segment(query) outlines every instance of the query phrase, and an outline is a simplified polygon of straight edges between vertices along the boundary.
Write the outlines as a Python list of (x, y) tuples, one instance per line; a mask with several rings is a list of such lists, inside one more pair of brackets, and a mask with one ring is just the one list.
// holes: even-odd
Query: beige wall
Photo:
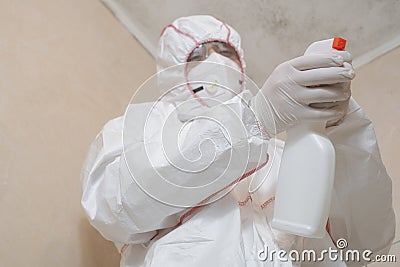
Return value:
[[(119, 256), (111, 243), (104, 240), (88, 223), (80, 207), (80, 194), (79, 172), (89, 144), (103, 124), (109, 119), (121, 114), (134, 91), (154, 70), (154, 62), (142, 48), (97, 0), (69, 1), (47, 0), (25, 1), (1, 0), (0, 5), (0, 195), (0, 266), (118, 266)], [(400, 169), (396, 155), (399, 150), (399, 105), (400, 97), (397, 85), (399, 81), (396, 70), (400, 61), (400, 49), (360, 69), (354, 84), (354, 94), (376, 124), (384, 160), (396, 186), (395, 195), (399, 200), (399, 181)]]
[(153, 60), (98, 0), (38, 1), (28, 1), (0, 0), (0, 196), (0, 266), (118, 266), (119, 256), (112, 243), (104, 240), (88, 223), (80, 206), (81, 192), (79, 174), (89, 143), (107, 120), (121, 114), (136, 88), (153, 73), (155, 68)]

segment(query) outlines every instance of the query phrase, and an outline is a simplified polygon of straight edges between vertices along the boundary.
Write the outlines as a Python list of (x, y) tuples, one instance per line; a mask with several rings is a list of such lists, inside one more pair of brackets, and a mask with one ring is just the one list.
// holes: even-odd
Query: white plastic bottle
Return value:
[[(303, 123), (290, 128), (287, 133), (287, 137), (281, 162), (278, 181), (275, 198), (274, 216), (272, 222), (273, 228), (301, 236), (316, 238), (322, 238), (326, 232), (325, 228), (329, 214), (332, 194), (335, 168), (335, 151), (333, 145), (326, 135), (325, 127), (327, 122), (322, 121), (321, 122)], [(305, 54), (309, 54), (327, 51), (334, 47), (333, 42), (335, 42), (337, 48), (343, 51), (346, 40), (339, 38), (334, 38), (314, 43), (306, 50)]]

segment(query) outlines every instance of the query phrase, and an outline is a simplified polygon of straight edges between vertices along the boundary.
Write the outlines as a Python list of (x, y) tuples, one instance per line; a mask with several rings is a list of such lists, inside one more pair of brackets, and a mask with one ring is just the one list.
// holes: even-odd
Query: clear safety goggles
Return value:
[(225, 43), (216, 41), (214, 41), (210, 42), (204, 43), (195, 48), (189, 56), (187, 62), (200, 61), (206, 60), (208, 56), (215, 52), (230, 59), (234, 61), (239, 65), (240, 65), (239, 55), (237, 53), (235, 49), (231, 46)]

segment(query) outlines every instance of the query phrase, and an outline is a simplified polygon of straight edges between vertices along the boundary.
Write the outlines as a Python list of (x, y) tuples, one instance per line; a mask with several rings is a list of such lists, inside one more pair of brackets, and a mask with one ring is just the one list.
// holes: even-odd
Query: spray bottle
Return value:
[[(279, 175), (275, 198), (274, 216), (272, 222), (273, 228), (297, 235), (306, 237), (317, 238), (322, 238), (326, 232), (325, 228), (329, 214), (333, 187), (335, 167), (335, 151), (333, 145), (326, 135), (326, 121), (310, 122), (304, 123), (291, 127), (288, 131), (280, 167)], [(312, 54), (329, 51), (332, 48), (343, 51), (347, 40), (337, 37), (335, 38), (314, 43), (308, 47), (305, 54)]]

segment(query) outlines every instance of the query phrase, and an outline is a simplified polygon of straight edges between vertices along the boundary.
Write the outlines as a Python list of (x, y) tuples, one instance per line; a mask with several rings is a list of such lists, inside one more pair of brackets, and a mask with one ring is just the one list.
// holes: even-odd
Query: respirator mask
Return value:
[(242, 79), (243, 79), (243, 75), (237, 63), (231, 59), (217, 53), (213, 53), (203, 61), (193, 62), (188, 62), (186, 74), (186, 87), (192, 91), (194, 97), (180, 103), (177, 107), (178, 115), (181, 121), (184, 121), (200, 115), (211, 108), (233, 98), (243, 90), (244, 86)]
[(199, 62), (192, 62), (187, 64), (196, 64), (193, 66), (189, 66), (189, 70), (187, 75), (188, 85), (193, 92), (206, 106), (211, 107), (230, 99), (241, 92), (243, 87), (242, 84), (242, 73), (237, 63), (231, 59), (217, 53), (213, 53), (204, 60)]

